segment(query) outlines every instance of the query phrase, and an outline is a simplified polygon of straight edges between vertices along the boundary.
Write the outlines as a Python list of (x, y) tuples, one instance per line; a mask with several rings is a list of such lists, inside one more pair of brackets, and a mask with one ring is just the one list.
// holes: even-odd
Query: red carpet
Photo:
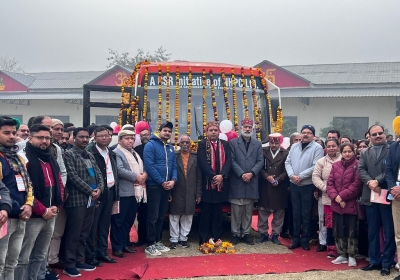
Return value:
[[(139, 272), (145, 269), (146, 264), (148, 264), (147, 269), (142, 279), (154, 279), (205, 276), (234, 275), (279, 273), (302, 272), (316, 270), (330, 271), (335, 270), (358, 269), (368, 263), (365, 261), (358, 260), (358, 267), (354, 268), (349, 268), (346, 264), (340, 265), (335, 265), (331, 264), (331, 259), (326, 258), (326, 253), (319, 253), (315, 252), (316, 247), (312, 247), (310, 251), (305, 251), (300, 248), (292, 251), (294, 253), (282, 254), (249, 254), (217, 255), (186, 257), (176, 257), (168, 258), (164, 257), (147, 259), (143, 248), (139, 248), (137, 254), (127, 254), (127, 257), (123, 259), (118, 259), (118, 264), (106, 264), (92, 272), (82, 272), (82, 277), (76, 279), (94, 280), (137, 279), (134, 275)], [(62, 274), (60, 269), (60, 279), (72, 279)], [(285, 246), (289, 246), (289, 240), (282, 240)], [(252, 228), (256, 227), (256, 221), (253, 221)], [(132, 236), (133, 241), (136, 237), (133, 231)]]

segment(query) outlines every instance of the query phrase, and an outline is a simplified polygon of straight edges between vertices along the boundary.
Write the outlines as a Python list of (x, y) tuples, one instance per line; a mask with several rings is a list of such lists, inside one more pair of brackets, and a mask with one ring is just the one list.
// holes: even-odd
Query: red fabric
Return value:
[[(344, 214), (357, 215), (356, 200), (362, 189), (362, 183), (358, 175), (358, 160), (354, 157), (348, 161), (342, 160), (333, 164), (330, 175), (327, 182), (327, 193), (332, 202), (331, 207), (332, 211), (339, 214)], [(345, 208), (342, 208), (334, 199), (339, 195), (346, 204)]]
[[(215, 173), (217, 169), (216, 163), (217, 165), (217, 159), (216, 152), (218, 148), (219, 154), (219, 161), (220, 165), (219, 168), (220, 172), (221, 172), (226, 161), (224, 148), (222, 142), (219, 141), (219, 139), (216, 143), (211, 141), (210, 142), (207, 138), (206, 148), (207, 148), (207, 153), (210, 153), (210, 161), (211, 167)], [(216, 189), (217, 188), (219, 192), (222, 192), (222, 186), (223, 182), (218, 186), (212, 182), (210, 182), (207, 186), (207, 188), (210, 184), (212, 189)], [(208, 147), (211, 147), (210, 150)]]

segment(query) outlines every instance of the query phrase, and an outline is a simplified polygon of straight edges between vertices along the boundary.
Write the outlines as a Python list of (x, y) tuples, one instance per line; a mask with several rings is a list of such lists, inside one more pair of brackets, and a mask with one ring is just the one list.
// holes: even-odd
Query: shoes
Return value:
[(189, 248), (190, 246), (191, 245), (186, 242), (188, 241), (178, 241), (179, 245), (180, 245), (184, 248)]
[(273, 235), (271, 239), (271, 242), (277, 245), (282, 245), (282, 244), (278, 238), (278, 235)]
[(400, 275), (398, 275), (398, 276), (393, 279), (395, 280), (400, 280)]
[(312, 246), (314, 246), (318, 244), (319, 240), (318, 242), (318, 239), (312, 239), (309, 241), (309, 245)]
[(356, 267), (357, 265), (356, 259), (353, 257), (349, 257), (348, 260), (348, 266), (351, 267)]
[(124, 251), (119, 250), (117, 251), (115, 251), (111, 254), (114, 256), (121, 258), (125, 258), (126, 255), (122, 252)]
[(162, 254), (161, 252), (156, 249), (155, 245), (151, 245), (147, 247), (146, 246), (145, 253), (152, 256), (158, 256)]
[(384, 276), (390, 275), (390, 269), (388, 268), (382, 268), (380, 272), (381, 275)]
[(381, 266), (379, 265), (374, 265), (370, 264), (366, 266), (361, 268), (361, 270), (366, 271), (376, 270), (380, 270), (381, 268)]
[(253, 245), (255, 244), (253, 239), (250, 238), (248, 234), (246, 234), (242, 239), (242, 241), (248, 245)]
[(128, 246), (135, 247), (139, 247), (145, 244), (144, 243), (144, 242), (139, 241), (137, 242), (130, 242), (129, 241)]
[(309, 243), (304, 242), (304, 243), (301, 244), (302, 249), (308, 251), (310, 250), (310, 246)]
[(366, 256), (361, 254), (356, 254), (355, 257), (357, 259), (366, 259)]
[(301, 247), (300, 243), (296, 242), (292, 242), (289, 246), (288, 248), (291, 249), (295, 249)]
[(334, 261), (333, 259), (332, 264), (343, 264), (348, 263), (348, 259), (346, 257), (341, 256), (337, 257)]
[(56, 269), (64, 269), (65, 265), (64, 267), (64, 263), (59, 262), (52, 264), (48, 264), (49, 267)]
[(323, 252), (327, 251), (327, 246), (325, 245), (319, 245), (317, 249), (316, 248), (316, 252)]
[(280, 237), (287, 239), (292, 239), (292, 235), (291, 237), (290, 233), (286, 232), (282, 232), (280, 235)]
[(45, 279), (46, 280), (59, 280), (59, 274), (54, 271), (51, 271), (47, 270), (45, 276), (44, 280)]
[(156, 250), (158, 250), (160, 252), (166, 252), (170, 251), (170, 248), (169, 248), (165, 246), (159, 241), (160, 242), (155, 243), (154, 245)]
[(74, 277), (80, 277), (81, 275), (79, 271), (78, 272), (77, 268), (73, 267), (71, 268), (64, 268), (63, 273), (64, 274), (70, 277), (76, 278)]
[(78, 264), (77, 262), (76, 268), (77, 270), (86, 271), (94, 271), (96, 268), (97, 267), (92, 265), (85, 263)]
[(256, 243), (262, 243), (268, 241), (268, 236), (264, 234), (259, 235), (261, 236), (256, 240)]
[(119, 262), (115, 259), (113, 259), (106, 255), (107, 256), (101, 256), (97, 257), (97, 260), (107, 263), (115, 263)]
[(398, 263), (396, 263), (394, 267), (395, 270), (398, 271), (400, 270), (400, 267)]
[(123, 250), (123, 252), (128, 253), (136, 253), (137, 251), (133, 249), (132, 249), (127, 246), (127, 248), (126, 246)]
[(176, 242), (171, 242), (170, 247), (170, 249), (176, 249), (178, 243)]
[(86, 259), (85, 263), (89, 264), (89, 265), (97, 267), (101, 267), (102, 265), (102, 263), (96, 259)]
[(240, 238), (238, 236), (234, 235), (231, 241), (235, 246), (237, 244), (240, 243)]

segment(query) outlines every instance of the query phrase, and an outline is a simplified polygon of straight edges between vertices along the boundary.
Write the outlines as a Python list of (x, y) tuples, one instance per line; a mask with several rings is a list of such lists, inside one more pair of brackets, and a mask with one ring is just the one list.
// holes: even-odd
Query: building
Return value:
[[(362, 139), (369, 126), (378, 121), (391, 130), (391, 123), (395, 116), (399, 114), (400, 106), (400, 62), (351, 63), (337, 64), (278, 66), (266, 60), (255, 66), (264, 70), (268, 79), (281, 88), (282, 102), (284, 119), (289, 121), (299, 129), (304, 124), (311, 124), (315, 126), (317, 134), (335, 118), (340, 118), (348, 122), (352, 128), (354, 133), (353, 138)], [(44, 114), (78, 125), (82, 124), (82, 108), (83, 84), (96, 85), (121, 86), (123, 82), (130, 74), (132, 70), (116, 66), (106, 71), (70, 72), (55, 72), (22, 74), (0, 71), (0, 105), (1, 115), (15, 116), (25, 122), (32, 116)], [(109, 123), (117, 120), (118, 108), (91, 108), (91, 122), (102, 124)], [(120, 93), (92, 92), (92, 101), (120, 103)], [(272, 98), (277, 97), (276, 91), (270, 91)]]

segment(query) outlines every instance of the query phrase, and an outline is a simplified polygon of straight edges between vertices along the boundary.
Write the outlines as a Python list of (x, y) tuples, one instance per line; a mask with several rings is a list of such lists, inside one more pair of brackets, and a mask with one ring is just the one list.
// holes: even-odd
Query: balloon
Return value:
[(288, 137), (284, 137), (283, 142), (282, 141), (281, 146), (285, 148), (286, 150), (290, 145), (290, 138)]
[(115, 122), (111, 122), (110, 125), (110, 127), (114, 129), (117, 125), (117, 123)]
[(115, 125), (113, 128), (113, 134), (118, 134), (120, 132), (121, 128), (119, 125)]
[(229, 141), (233, 139), (238, 138), (238, 134), (233, 130), (229, 131), (228, 133), (226, 133), (228, 140)]
[(219, 139), (227, 141), (228, 139), (226, 134), (222, 133), (219, 134)]
[(134, 147), (135, 147), (142, 144), (140, 139), (140, 135), (138, 134), (136, 134), (135, 138)]
[(135, 129), (136, 135), (140, 134), (140, 132), (144, 129), (148, 129), (150, 128), (149, 124), (145, 121), (140, 121), (136, 123)]
[(219, 128), (222, 133), (227, 133), (231, 131), (233, 126), (232, 122), (228, 120), (223, 120), (220, 124)]

